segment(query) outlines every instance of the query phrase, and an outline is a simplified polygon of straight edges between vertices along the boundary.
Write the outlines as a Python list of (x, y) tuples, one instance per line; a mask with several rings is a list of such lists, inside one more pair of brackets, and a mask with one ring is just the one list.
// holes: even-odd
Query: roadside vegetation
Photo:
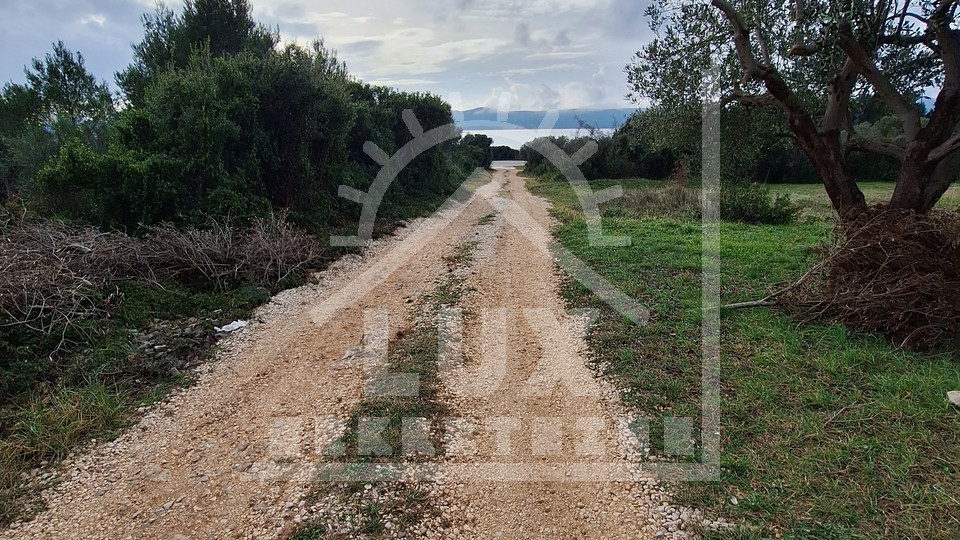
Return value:
[[(0, 92), (0, 451), (0, 525), (38, 510), (36, 494), (50, 478), (40, 467), (55, 462), (86, 441), (111, 437), (135, 419), (135, 409), (163, 397), (169, 388), (190, 384), (189, 369), (207, 358), (216, 338), (213, 328), (246, 318), (277, 291), (304, 283), (313, 272), (347, 250), (329, 245), (330, 235), (355, 233), (361, 205), (338, 195), (341, 184), (365, 192), (382, 167), (364, 145), (370, 140), (388, 157), (412, 140), (418, 127), (403, 116), (410, 109), (424, 131), (453, 122), (450, 105), (434, 95), (404, 92), (363, 83), (319, 39), (308, 46), (280, 45), (278, 32), (253, 21), (247, 0), (188, 0), (178, 13), (162, 5), (144, 16), (144, 39), (133, 46), (134, 63), (114, 77), (121, 92), (113, 95), (107, 84), (87, 71), (82, 55), (59, 41), (52, 52), (29, 63), (24, 84), (7, 83)], [(492, 156), (489, 137), (471, 136), (448, 141), (422, 153), (397, 175), (380, 206), (374, 234), (389, 232), (399, 221), (431, 212), (477, 167), (488, 167)]]
[[(960, 488), (954, 480), (960, 473), (960, 411), (947, 403), (944, 393), (960, 387), (960, 352), (950, 344), (924, 353), (896, 349), (884, 336), (857, 333), (837, 324), (799, 324), (788, 310), (755, 309), (722, 312), (721, 378), (723, 387), (721, 480), (713, 483), (681, 483), (673, 486), (679, 503), (692, 505), (740, 524), (738, 530), (707, 534), (705, 538), (954, 538), (960, 527)], [(576, 282), (569, 281), (562, 290), (570, 308), (598, 308), (602, 314), (588, 341), (597, 361), (622, 390), (623, 402), (650, 418), (653, 448), (662, 451), (663, 416), (700, 417), (701, 351), (701, 224), (697, 217), (699, 197), (651, 180), (594, 181), (593, 190), (621, 183), (626, 197), (607, 204), (604, 210), (604, 233), (631, 236), (634, 244), (628, 248), (589, 247), (583, 213), (568, 183), (529, 179), (533, 191), (551, 200), (560, 223), (554, 232), (559, 242), (616, 286), (651, 309), (652, 319), (646, 327), (633, 326)], [(802, 276), (818, 259), (818, 247), (830, 237), (834, 221), (818, 216), (828, 202), (824, 191), (781, 185), (776, 192), (789, 194), (802, 205), (799, 221), (788, 225), (721, 223), (722, 303), (752, 300)], [(868, 201), (889, 197), (892, 184), (867, 184)], [(960, 193), (954, 187), (940, 204), (949, 207)]]

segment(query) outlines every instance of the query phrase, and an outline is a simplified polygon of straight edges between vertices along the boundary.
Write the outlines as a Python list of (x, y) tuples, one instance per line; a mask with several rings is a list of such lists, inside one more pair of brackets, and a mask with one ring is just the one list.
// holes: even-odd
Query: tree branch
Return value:
[(953, 153), (960, 149), (960, 134), (957, 134), (932, 150), (928, 155), (927, 162), (929, 164), (935, 164), (945, 159)]
[(907, 140), (913, 140), (920, 129), (920, 113), (917, 107), (907, 101), (896, 89), (887, 77), (882, 74), (871, 59), (867, 51), (860, 43), (847, 33), (841, 33), (839, 41), (840, 47), (854, 63), (859, 72), (874, 88), (883, 101), (888, 105), (901, 121)]
[(828, 101), (822, 123), (823, 131), (840, 131), (842, 127), (846, 125), (851, 137), (854, 131), (848, 126), (852, 125), (849, 108), (850, 97), (857, 81), (858, 70), (855, 64), (849, 57), (845, 62), (840, 72), (828, 85)]
[(831, 261), (833, 257), (827, 257), (810, 269), (799, 279), (793, 283), (768, 295), (761, 300), (724, 305), (722, 309), (740, 309), (756, 307), (767, 307), (776, 306), (778, 303), (776, 299), (781, 296), (799, 287), (808, 279), (817, 273)]
[(761, 69), (755, 58), (750, 41), (749, 30), (743, 18), (740, 14), (730, 3), (725, 0), (712, 0), (712, 5), (722, 11), (732, 25), (734, 34), (734, 43), (741, 66), (744, 72), (744, 80), (750, 80), (760, 76)]
[(930, 16), (930, 20), (945, 19), (951, 14), (951, 12), (955, 6), (956, 0), (940, 0), (932, 15)]
[(797, 43), (793, 45), (786, 55), (789, 57), (803, 57), (815, 55), (821, 51), (824, 47), (824, 42), (822, 41), (807, 44)]
[(764, 37), (761, 26), (762, 16), (762, 2), (758, 2), (756, 5), (756, 24), (754, 28), (754, 33), (759, 44), (760, 50), (764, 65), (768, 66), (772, 66), (771, 57), (766, 39)]
[(885, 45), (894, 45), (900, 47), (910, 47), (921, 44), (926, 45), (932, 49), (936, 50), (933, 40), (933, 36), (927, 33), (918, 35), (903, 36), (898, 33), (890, 35), (883, 35), (878, 38), (878, 44)]
[(922, 144), (921, 149), (930, 151), (926, 157), (927, 163), (932, 165), (941, 161), (956, 151), (958, 142), (956, 130), (960, 119), (960, 31), (950, 28), (952, 21), (952, 11), (956, 4), (956, 0), (942, 0), (930, 18), (928, 30), (932, 30), (936, 37), (940, 52), (940, 57), (943, 64), (943, 82), (934, 104), (934, 109), (927, 124), (921, 131), (917, 139)]
[(712, 0), (712, 5), (721, 11), (731, 24), (737, 55), (744, 72), (744, 80), (761, 80), (767, 90), (786, 112), (790, 129), (796, 136), (797, 142), (817, 169), (834, 206), (842, 214), (851, 208), (865, 206), (864, 196), (844, 170), (844, 159), (839, 129), (826, 134), (821, 133), (802, 100), (796, 94), (773, 66), (760, 66), (756, 61), (750, 41), (749, 30), (743, 18), (731, 4), (724, 0)]
[(728, 95), (723, 97), (720, 101), (720, 105), (724, 106), (732, 102), (736, 102), (741, 105), (751, 107), (771, 106), (782, 107), (781, 103), (770, 93), (760, 94), (745, 94), (739, 90), (736, 90)]
[(936, 168), (930, 182), (924, 187), (924, 209), (927, 210), (931, 209), (953, 183), (956, 177), (956, 164), (960, 155), (955, 152), (950, 154), (939, 163)]
[(888, 156), (902, 162), (904, 160), (905, 150), (901, 147), (891, 143), (887, 143), (882, 141), (857, 137), (851, 137), (848, 143), (848, 149), (855, 150)]
[(904, 26), (906, 17), (908, 13), (911, 2), (909, 0), (904, 2), (901, 14), (900, 15), (895, 35), (899, 36), (901, 33)]

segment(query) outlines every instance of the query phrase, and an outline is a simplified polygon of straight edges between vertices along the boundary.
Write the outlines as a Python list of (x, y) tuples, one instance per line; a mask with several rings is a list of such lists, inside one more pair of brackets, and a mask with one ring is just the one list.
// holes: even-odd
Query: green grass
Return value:
[[(112, 439), (134, 420), (136, 408), (162, 399), (171, 388), (191, 384), (190, 377), (171, 373), (171, 365), (140, 357), (132, 332), (146, 330), (155, 319), (176, 321), (194, 317), (210, 319), (220, 324), (249, 317), (253, 309), (269, 300), (270, 292), (254, 286), (227, 292), (197, 291), (166, 282), (162, 287), (149, 287), (132, 281), (118, 283), (109, 291), (123, 296), (123, 302), (111, 309), (110, 318), (90, 320), (64, 333), (56, 332), (41, 334), (8, 328), (0, 335), (0, 354), (3, 364), (1, 383), (4, 391), (0, 407), (0, 524), (28, 517), (40, 509), (36, 487), (24, 486), (21, 476), (43, 464), (61, 459), (78, 445), (92, 439)], [(46, 357), (65, 338), (60, 354), (54, 362)], [(186, 355), (207, 353), (203, 344), (199, 350), (180, 351)]]
[[(772, 194), (782, 193), (790, 195), (792, 199), (803, 207), (803, 215), (818, 218), (831, 218), (835, 215), (829, 200), (821, 184), (771, 184), (769, 186)], [(888, 203), (894, 187), (893, 183), (875, 182), (860, 182), (859, 186), (869, 204)], [(938, 208), (956, 211), (960, 206), (960, 185), (953, 185), (946, 193), (939, 203)]]
[[(946, 403), (945, 392), (960, 388), (957, 353), (947, 351), (923, 354), (896, 350), (880, 337), (859, 335), (836, 325), (800, 325), (780, 310), (758, 309), (722, 313), (721, 481), (708, 483), (682, 483), (674, 487), (678, 502), (704, 508), (709, 515), (725, 517), (742, 525), (741, 531), (707, 535), (712, 538), (958, 538), (960, 526), (960, 413)], [(565, 183), (530, 183), (534, 191), (551, 199), (560, 224), (554, 232), (560, 242), (606, 278), (651, 309), (653, 318), (646, 327), (634, 327), (574, 281), (566, 283), (562, 291), (571, 308), (596, 307), (602, 316), (589, 341), (599, 360), (609, 364), (609, 373), (623, 389), (623, 401), (650, 418), (653, 449), (662, 449), (662, 416), (700, 416), (700, 222), (661, 218), (604, 218), (605, 234), (632, 236), (632, 248), (596, 248), (588, 246), (585, 224), (571, 189)], [(815, 261), (814, 248), (830, 234), (829, 221), (814, 219), (787, 226), (721, 224), (722, 300), (726, 303), (760, 298), (780, 283), (795, 280)], [(806, 186), (776, 187), (809, 197), (809, 207), (823, 207), (827, 197)], [(893, 186), (878, 183), (864, 190), (876, 200)], [(627, 190), (648, 185), (641, 181), (626, 181)], [(594, 189), (619, 182), (594, 182)]]
[(493, 214), (488, 214), (476, 220), (476, 225), (485, 225), (490, 223), (494, 221), (497, 215)]

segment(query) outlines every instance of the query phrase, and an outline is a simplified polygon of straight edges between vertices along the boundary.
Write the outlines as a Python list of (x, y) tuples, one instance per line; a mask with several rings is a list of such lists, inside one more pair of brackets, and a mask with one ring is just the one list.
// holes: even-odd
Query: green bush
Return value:
[(550, 136), (526, 144), (519, 150), (519, 157), (527, 162), (525, 170), (546, 180), (561, 180), (565, 178), (561, 172), (550, 160), (535, 149), (538, 145), (548, 141), (558, 147), (568, 155), (572, 155), (591, 142), (597, 144), (597, 149), (593, 156), (578, 167), (587, 180), (593, 180), (607, 178), (642, 178), (659, 180), (667, 177), (674, 167), (675, 157), (670, 150), (651, 150), (639, 139), (638, 135), (625, 126), (611, 135), (596, 132), (589, 136), (579, 136), (571, 138)]
[(721, 190), (720, 205), (721, 220), (755, 224), (764, 224), (779, 225), (792, 223), (801, 208), (792, 202), (789, 195), (783, 194), (778, 194), (775, 199), (771, 198), (769, 190), (765, 185), (750, 183), (737, 183), (723, 186)]
[[(492, 166), (493, 155), (491, 146), (493, 141), (492, 138), (482, 134), (468, 134), (462, 138), (462, 144), (474, 150), (473, 155), (479, 158), (481, 168), (488, 169)], [(479, 149), (479, 154), (474, 151)]]

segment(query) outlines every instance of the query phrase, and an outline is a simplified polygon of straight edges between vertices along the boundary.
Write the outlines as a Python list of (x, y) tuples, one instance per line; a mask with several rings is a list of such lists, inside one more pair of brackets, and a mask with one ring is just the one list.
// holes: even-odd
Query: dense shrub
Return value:
[(520, 151), (511, 147), (501, 145), (491, 147), (492, 160), (499, 161), (511, 161), (520, 160)]
[(743, 183), (724, 185), (721, 190), (720, 205), (721, 220), (730, 221), (736, 221), (745, 223), (782, 225), (792, 223), (801, 208), (791, 201), (789, 195), (779, 194), (772, 199), (768, 188), (762, 184)]
[(474, 148), (479, 151), (471, 151), (471, 155), (476, 159), (479, 158), (480, 166), (485, 169), (489, 169), (493, 160), (493, 155), (491, 146), (493, 141), (490, 137), (482, 134), (469, 134), (462, 137), (462, 144), (467, 147)]
[(675, 159), (672, 151), (664, 149), (650, 151), (633, 131), (623, 128), (610, 135), (595, 133), (591, 136), (579, 136), (571, 138), (563, 136), (550, 136), (526, 144), (519, 150), (519, 157), (527, 162), (526, 170), (547, 180), (558, 180), (564, 177), (556, 166), (536, 149), (539, 143), (547, 141), (555, 145), (570, 156), (589, 143), (597, 144), (597, 152), (578, 168), (587, 180), (606, 178), (631, 178), (664, 179), (669, 175), (675, 164)]
[[(109, 149), (100, 153), (78, 140), (68, 144), (40, 175), (39, 188), (46, 207), (63, 216), (130, 231), (164, 221), (194, 225), (209, 217), (247, 221), (270, 214), (271, 208), (288, 208), (294, 221), (316, 230), (356, 219), (360, 207), (336, 194), (341, 183), (366, 191), (381, 166), (365, 154), (364, 145), (369, 140), (391, 155), (413, 138), (401, 115), (406, 108), (412, 110), (426, 131), (453, 122), (450, 106), (434, 95), (398, 92), (350, 81), (334, 57), (317, 43), (310, 50), (292, 46), (261, 58), (246, 53), (217, 59), (202, 51), (194, 55), (187, 67), (161, 73), (144, 93), (144, 108), (123, 111), (114, 123)], [(421, 200), (452, 192), (468, 171), (489, 161), (489, 139), (470, 136), (461, 144), (452, 141), (423, 152), (401, 171), (387, 194), (382, 212), (397, 215)]]

